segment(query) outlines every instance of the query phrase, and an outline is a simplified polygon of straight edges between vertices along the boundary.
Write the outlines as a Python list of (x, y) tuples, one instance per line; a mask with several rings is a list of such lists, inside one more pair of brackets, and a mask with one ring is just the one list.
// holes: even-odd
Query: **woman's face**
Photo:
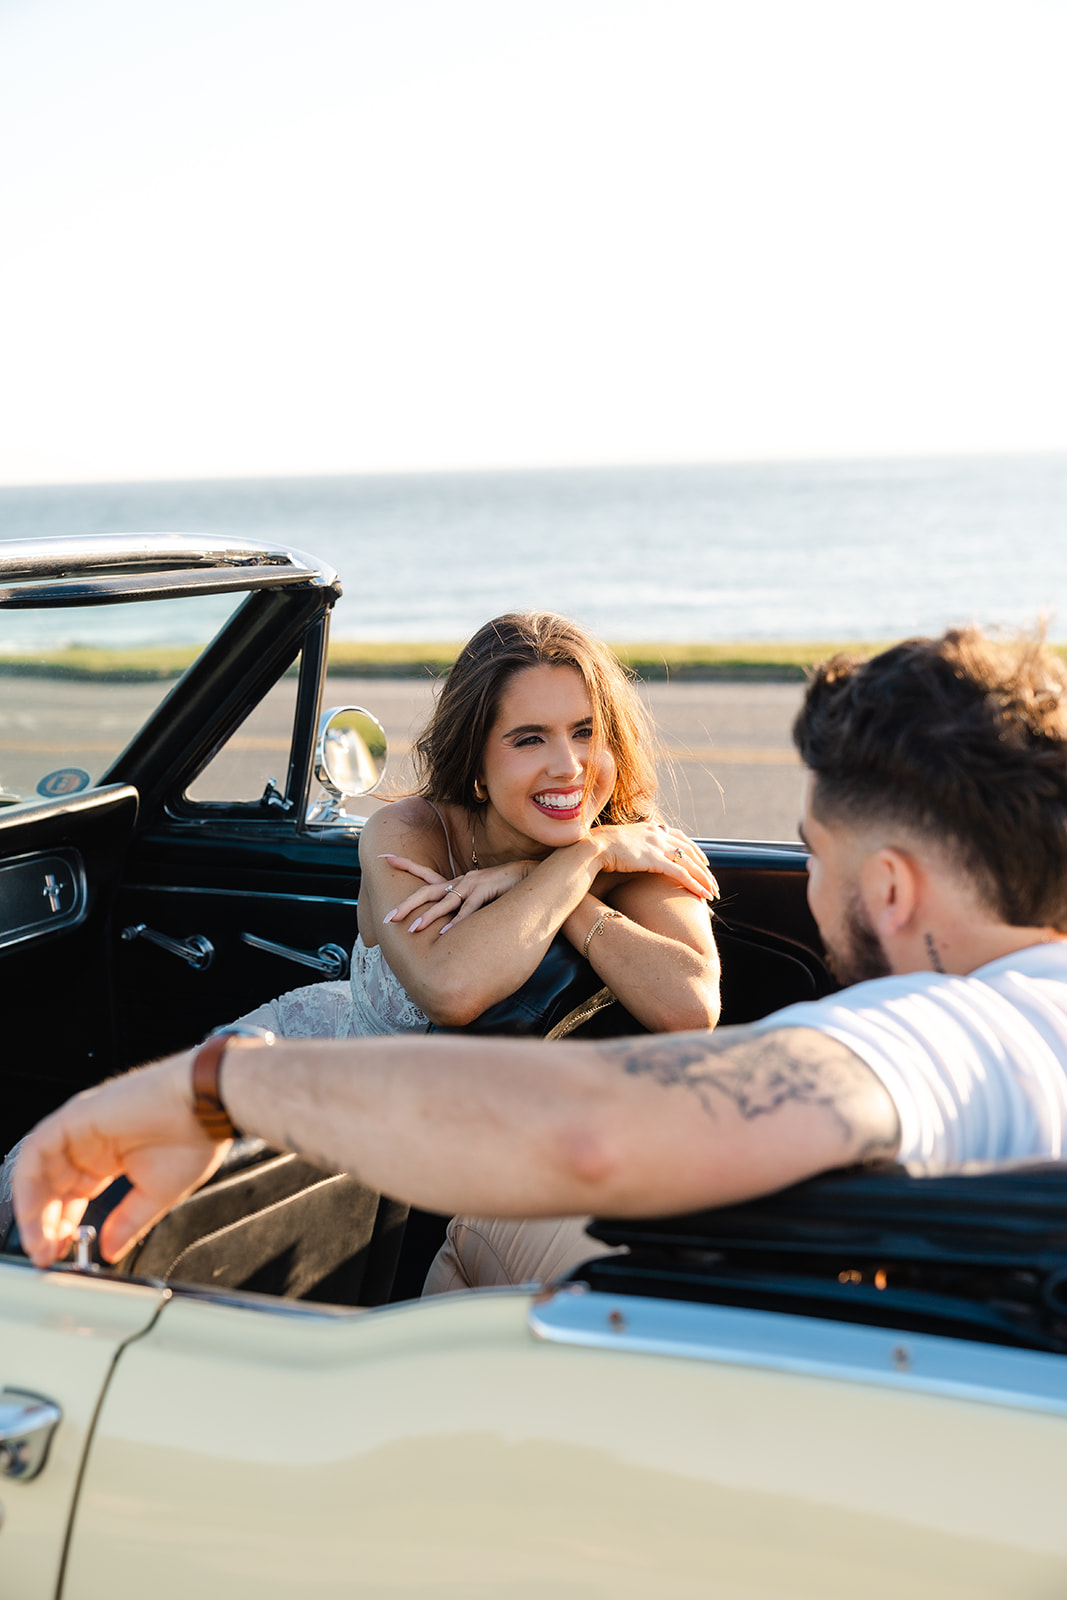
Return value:
[[(541, 855), (583, 837), (611, 795), (616, 781), (616, 763), (610, 750), (593, 748), (591, 700), (579, 672), (572, 668), (538, 665), (519, 672), (508, 683), (485, 745), (479, 777), (489, 796), (483, 815), (488, 847), (495, 853), (516, 852), (520, 857)], [(583, 795), (589, 770), (592, 775), (588, 794)]]

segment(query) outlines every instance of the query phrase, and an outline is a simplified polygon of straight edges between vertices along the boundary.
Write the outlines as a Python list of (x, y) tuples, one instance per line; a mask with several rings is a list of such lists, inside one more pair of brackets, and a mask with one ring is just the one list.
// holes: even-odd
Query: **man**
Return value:
[[(43, 1266), (63, 1251), (88, 1199), (123, 1171), (134, 1186), (102, 1229), (101, 1250), (114, 1260), (166, 1210), (214, 1170), (232, 1126), (425, 1207), (499, 1216), (669, 1213), (748, 1198), (835, 1166), (894, 1156), (920, 1172), (1060, 1155), (1067, 1111), (1067, 668), (1036, 640), (999, 644), (967, 630), (899, 645), (864, 664), (837, 657), (814, 676), (794, 733), (809, 774), (801, 833), (811, 852), (809, 901), (845, 991), (826, 1000), (792, 1007), (750, 1027), (590, 1044), (410, 1037), (333, 1042), (216, 1040), (85, 1093), (46, 1120), (25, 1141), (15, 1173), (15, 1201), (24, 1247)], [(197, 1112), (190, 1079), (195, 1061), (201, 1095)]]

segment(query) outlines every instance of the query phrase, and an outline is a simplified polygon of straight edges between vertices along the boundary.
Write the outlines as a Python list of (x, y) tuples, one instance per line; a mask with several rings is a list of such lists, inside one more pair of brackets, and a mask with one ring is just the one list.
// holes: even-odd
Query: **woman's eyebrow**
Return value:
[[(504, 732), (501, 737), (506, 738), (533, 733), (543, 734), (550, 731), (547, 725), (539, 724), (524, 724), (511, 729)], [(580, 728), (589, 726), (592, 721), (591, 715), (578, 719), (568, 726), (570, 732)]]

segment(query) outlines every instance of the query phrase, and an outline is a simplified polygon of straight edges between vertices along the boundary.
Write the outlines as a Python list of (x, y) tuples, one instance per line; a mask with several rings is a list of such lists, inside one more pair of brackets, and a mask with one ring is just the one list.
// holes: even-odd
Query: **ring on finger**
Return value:
[(681, 864), (683, 860), (683, 850), (681, 846), (678, 846), (674, 852), (672, 858), (676, 863)]
[(455, 894), (462, 902), (464, 898), (462, 894), (455, 888), (454, 884), (449, 884), (444, 892), (447, 894)]

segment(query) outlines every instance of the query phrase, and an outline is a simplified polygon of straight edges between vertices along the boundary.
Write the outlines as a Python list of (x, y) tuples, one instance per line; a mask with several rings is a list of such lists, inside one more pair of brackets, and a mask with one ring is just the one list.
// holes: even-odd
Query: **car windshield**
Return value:
[(246, 597), (239, 593), (108, 605), (0, 610), (0, 677), (4, 678), (0, 707), (0, 804), (11, 805), (22, 801), (73, 794), (98, 781), (167, 694), (173, 684)]

